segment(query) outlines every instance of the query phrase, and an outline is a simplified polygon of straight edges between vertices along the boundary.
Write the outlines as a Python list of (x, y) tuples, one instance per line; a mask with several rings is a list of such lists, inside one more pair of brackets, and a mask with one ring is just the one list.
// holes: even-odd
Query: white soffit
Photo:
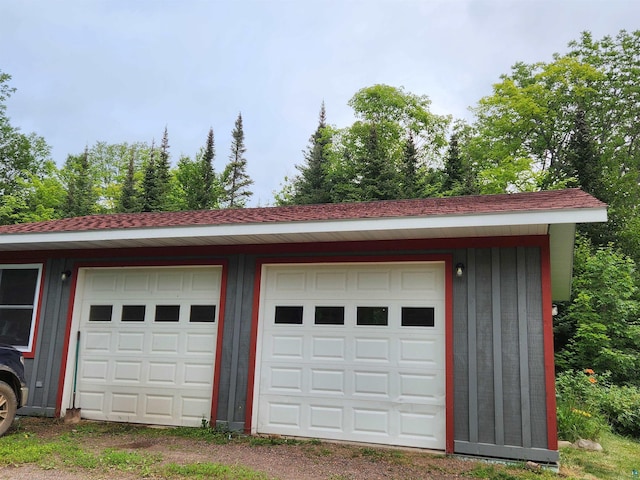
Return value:
[(224, 245), (310, 242), (323, 241), (346, 241), (412, 238), (442, 238), (547, 234), (547, 225), (585, 223), (606, 221), (606, 207), (559, 210), (504, 212), (495, 213), (417, 217), (398, 217), (347, 219), (323, 221), (301, 221), (155, 227), (92, 230), (65, 232), (43, 232), (0, 235), (0, 250), (30, 250), (37, 249), (134, 247), (139, 246)]

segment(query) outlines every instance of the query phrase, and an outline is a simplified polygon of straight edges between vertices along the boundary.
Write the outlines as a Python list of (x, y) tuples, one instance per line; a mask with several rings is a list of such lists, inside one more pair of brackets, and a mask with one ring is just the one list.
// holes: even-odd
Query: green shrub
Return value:
[(581, 438), (586, 439), (597, 440), (603, 432), (608, 429), (607, 423), (600, 410), (600, 403), (602, 387), (596, 374), (590, 369), (583, 372), (563, 372), (559, 374), (556, 380), (558, 435), (561, 439), (573, 442)]
[(600, 409), (607, 419), (614, 431), (619, 434), (636, 438), (640, 438), (640, 389), (636, 387), (612, 385), (602, 389), (600, 401)]

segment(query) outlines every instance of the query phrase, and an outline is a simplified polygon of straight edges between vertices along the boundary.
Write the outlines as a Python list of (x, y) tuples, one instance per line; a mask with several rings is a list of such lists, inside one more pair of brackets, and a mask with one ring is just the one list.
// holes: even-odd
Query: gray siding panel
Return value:
[[(459, 278), (454, 275), (453, 280), (453, 328), (454, 382), (454, 424), (455, 438), (469, 440), (469, 385), (472, 379), (469, 372), (469, 324), (467, 320), (469, 311), (471, 284), (466, 281), (465, 277), (471, 275), (468, 266), (469, 262), (464, 250), (454, 252), (453, 261), (454, 266), (460, 263), (466, 265), (465, 276)], [(476, 379), (475, 368), (473, 378)], [(475, 434), (477, 439), (477, 428)]]
[(528, 361), (529, 358), (527, 318), (527, 287), (526, 264), (526, 252), (524, 248), (517, 248), (517, 271), (518, 311), (518, 340), (520, 355), (520, 365), (519, 363), (520, 377), (521, 421), (522, 446), (528, 448), (532, 446), (531, 437), (531, 403), (529, 395), (530, 389)]
[(20, 410), (22, 414), (51, 416), (55, 415), (55, 410), (59, 383), (63, 380), (61, 369), (66, 330), (66, 323), (71, 282), (67, 281), (63, 283), (60, 279), (60, 273), (65, 270), (70, 269), (68, 261), (58, 259), (48, 261), (45, 265), (43, 279), (43, 294), (39, 314), (39, 323), (36, 340), (35, 359), (25, 359), (25, 364), (29, 389), (29, 395), (27, 406)]
[(475, 276), (476, 292), (476, 353), (478, 378), (477, 383), (477, 391), (478, 405), (477, 410), (478, 418), (470, 420), (478, 423), (478, 441), (482, 443), (495, 444), (495, 413), (494, 388), (493, 329), (492, 286), (492, 267), (491, 250), (487, 249), (476, 250)]
[(530, 384), (531, 420), (531, 431), (532, 447), (546, 447), (547, 443), (545, 370), (544, 365), (544, 344), (541, 300), (542, 296), (541, 288), (540, 253), (538, 249), (528, 249), (526, 257), (526, 267), (529, 284), (527, 289), (528, 337), (528, 350), (529, 356), (528, 361)]
[(503, 386), (503, 366), (502, 343), (502, 323), (501, 292), (501, 277), (500, 250), (494, 247), (491, 252), (492, 263), (491, 267), (492, 281), (492, 305), (493, 357), (494, 401), (495, 443), (499, 445), (504, 445), (504, 398), (505, 392)]
[(499, 289), (501, 300), (502, 363), (502, 372), (504, 411), (504, 427), (505, 431), (504, 444), (509, 445), (521, 445), (522, 437), (521, 406), (520, 398), (521, 392), (520, 387), (521, 381), (519, 368), (521, 361), (519, 345), (518, 296), (516, 249), (502, 249), (500, 259), (501, 280)]
[[(514, 247), (515, 248), (468, 249), (465, 276), (460, 280), (467, 282), (466, 289), (454, 280), (454, 366), (456, 395), (461, 391), (462, 398), (456, 399), (454, 451), (460, 453), (519, 459), (537, 459), (541, 461), (557, 461), (558, 453), (547, 449), (546, 401), (543, 334), (541, 270), (541, 252), (539, 247)], [(466, 328), (459, 314), (467, 311)]]

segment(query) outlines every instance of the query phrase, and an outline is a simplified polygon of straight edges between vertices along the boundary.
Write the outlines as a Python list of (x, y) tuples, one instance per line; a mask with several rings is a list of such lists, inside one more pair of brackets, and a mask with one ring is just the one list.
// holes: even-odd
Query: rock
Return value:
[(601, 451), (603, 450), (602, 446), (598, 443), (590, 440), (580, 439), (573, 444), (576, 448), (588, 450), (593, 451)]
[(567, 441), (558, 441), (558, 448), (564, 448), (573, 446), (573, 444), (571, 442)]
[(537, 463), (532, 461), (527, 461), (525, 465), (526, 468), (530, 470), (535, 471), (541, 470), (542, 466)]

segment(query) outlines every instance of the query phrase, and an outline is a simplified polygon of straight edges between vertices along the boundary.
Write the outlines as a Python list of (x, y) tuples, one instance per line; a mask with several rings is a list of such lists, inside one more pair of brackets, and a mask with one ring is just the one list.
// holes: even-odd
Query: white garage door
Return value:
[(154, 424), (198, 426), (205, 419), (209, 420), (211, 412), (221, 281), (221, 267), (157, 267), (153, 268), (108, 268), (82, 269), (79, 278), (79, 297), (76, 301), (81, 335), (79, 359), (77, 406), (81, 406), (82, 418)]
[(264, 266), (254, 402), (253, 428), (256, 432), (441, 449), (445, 450), (445, 295), (444, 262), (429, 263), (297, 265)]

